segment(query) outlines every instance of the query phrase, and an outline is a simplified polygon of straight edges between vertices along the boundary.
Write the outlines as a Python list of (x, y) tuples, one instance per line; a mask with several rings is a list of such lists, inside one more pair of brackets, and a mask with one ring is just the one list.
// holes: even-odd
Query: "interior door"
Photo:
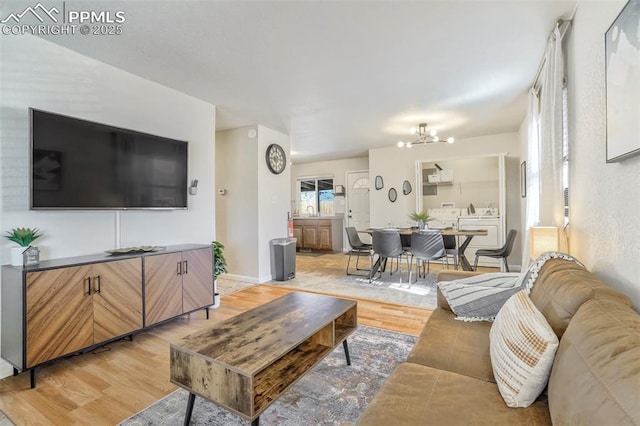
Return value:
[[(352, 226), (359, 230), (369, 228), (370, 224), (370, 214), (369, 193), (370, 189), (369, 174), (368, 170), (360, 172), (347, 172), (347, 216), (346, 220), (347, 226)], [(360, 237), (363, 242), (370, 242), (370, 236), (366, 234), (360, 234)]]
[(142, 267), (140, 258), (93, 264), (91, 273), (94, 308), (94, 341), (99, 342), (123, 335), (142, 328)]

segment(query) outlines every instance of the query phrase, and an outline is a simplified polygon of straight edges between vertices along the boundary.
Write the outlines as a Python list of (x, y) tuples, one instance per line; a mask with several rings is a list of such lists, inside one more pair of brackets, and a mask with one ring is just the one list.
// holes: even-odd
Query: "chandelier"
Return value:
[(451, 144), (453, 144), (455, 140), (452, 136), (445, 139), (441, 139), (438, 135), (436, 129), (432, 129), (428, 130), (427, 127), (428, 127), (427, 123), (420, 123), (417, 129), (413, 127), (410, 131), (411, 134), (417, 135), (417, 139), (413, 141), (407, 142), (399, 141), (396, 145), (400, 148), (406, 147), (410, 149), (413, 145), (428, 144), (426, 143), (445, 142)]

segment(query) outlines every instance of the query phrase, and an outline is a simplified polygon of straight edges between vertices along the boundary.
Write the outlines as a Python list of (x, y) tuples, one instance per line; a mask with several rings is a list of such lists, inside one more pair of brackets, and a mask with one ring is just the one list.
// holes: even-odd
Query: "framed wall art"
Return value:
[(629, 0), (605, 34), (606, 78), (606, 163), (616, 162), (640, 154), (640, 97), (640, 0)]

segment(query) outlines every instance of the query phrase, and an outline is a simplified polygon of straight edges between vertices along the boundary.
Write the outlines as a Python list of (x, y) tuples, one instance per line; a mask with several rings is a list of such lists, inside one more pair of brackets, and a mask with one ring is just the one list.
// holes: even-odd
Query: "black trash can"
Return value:
[(271, 263), (271, 271), (272, 279), (278, 281), (285, 281), (295, 278), (295, 270), (296, 238), (279, 238), (270, 241)]

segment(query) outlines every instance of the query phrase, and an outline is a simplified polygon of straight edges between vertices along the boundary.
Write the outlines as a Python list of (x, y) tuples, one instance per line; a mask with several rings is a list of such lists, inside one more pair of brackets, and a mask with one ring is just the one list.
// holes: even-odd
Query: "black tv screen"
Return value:
[(187, 184), (188, 146), (187, 142), (175, 140), (64, 116), (30, 108), (31, 130), (31, 209), (187, 209)]

